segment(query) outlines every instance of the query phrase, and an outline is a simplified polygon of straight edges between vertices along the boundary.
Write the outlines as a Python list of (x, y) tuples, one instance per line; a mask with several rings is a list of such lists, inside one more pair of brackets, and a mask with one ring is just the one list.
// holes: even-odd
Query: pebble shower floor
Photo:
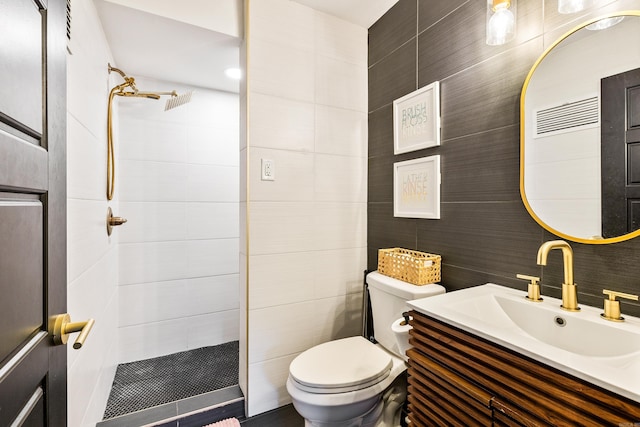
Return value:
[(115, 377), (104, 415), (104, 420), (183, 399), (238, 384), (238, 357), (239, 345), (238, 340), (214, 346), (201, 348), (150, 359), (126, 363), (118, 365)]

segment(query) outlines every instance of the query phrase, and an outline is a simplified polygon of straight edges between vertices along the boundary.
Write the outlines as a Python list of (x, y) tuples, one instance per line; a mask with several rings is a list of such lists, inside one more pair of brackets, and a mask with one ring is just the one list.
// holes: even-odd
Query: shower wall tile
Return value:
[(366, 202), (367, 198), (367, 161), (365, 157), (359, 158), (320, 154), (316, 154), (314, 164), (314, 192), (316, 201), (341, 202)]
[(306, 48), (299, 48), (273, 43), (256, 36), (251, 41), (249, 55), (251, 59), (251, 91), (295, 100), (310, 102), (314, 102), (314, 85), (316, 70), (313, 52)]
[(349, 294), (362, 292), (363, 282), (363, 274), (367, 256), (365, 247), (358, 247), (354, 248), (321, 251), (317, 251), (313, 253), (313, 273), (311, 277), (313, 278), (313, 298), (317, 299), (333, 297), (342, 297)]
[(213, 276), (238, 273), (238, 252), (239, 254), (238, 239), (193, 240), (188, 241), (187, 248), (187, 277), (200, 277)]
[(317, 105), (315, 109), (315, 152), (319, 153), (359, 157), (367, 157), (367, 113), (322, 105)]
[(291, 403), (291, 399), (287, 391), (285, 386), (289, 373), (289, 366), (297, 354), (277, 358), (248, 365), (248, 377), (249, 381), (248, 386), (251, 398), (247, 402), (247, 414), (260, 414), (265, 412)]
[[(326, 14), (287, 0), (261, 0), (249, 2), (248, 102), (247, 161), (243, 170), (249, 178), (247, 196), (248, 213), (241, 215), (242, 233), (248, 237), (247, 259), (246, 272), (241, 274), (241, 288), (246, 287), (248, 301), (241, 308), (242, 325), (247, 325), (248, 372), (241, 374), (247, 399), (247, 417), (290, 402), (285, 386), (289, 363), (295, 355), (325, 339), (352, 331), (344, 322), (354, 313), (348, 308), (353, 295), (362, 293), (359, 284), (365, 265), (366, 242), (367, 34), (366, 30)], [(275, 181), (267, 182), (260, 179), (260, 161), (263, 157), (276, 161)]]
[(285, 311), (279, 306), (251, 310), (249, 321), (249, 336), (252, 337), (249, 358), (249, 363), (254, 363), (301, 352), (313, 346), (315, 342), (314, 337), (318, 322), (319, 317), (315, 317), (317, 300), (293, 304), (288, 304)]
[(67, 193), (69, 198), (89, 200), (103, 200), (105, 191), (106, 161), (106, 151), (103, 141), (95, 136), (72, 115), (67, 114), (67, 165)]
[(251, 147), (262, 147), (266, 148), (312, 152), (314, 148), (314, 105), (309, 102), (305, 102), (251, 92), (251, 114), (249, 120), (249, 133), (261, 135), (252, 142)]
[(305, 251), (309, 251), (315, 248), (314, 238), (318, 234), (314, 226), (315, 206), (310, 202), (253, 202), (249, 205), (251, 222), (249, 246), (249, 254), (256, 255)]
[[(100, 324), (96, 318), (96, 324), (92, 329), (91, 336), (82, 347), (82, 351), (73, 367), (68, 369), (68, 399), (85, 408), (91, 405), (96, 405), (98, 410), (104, 410), (103, 403), (98, 401), (99, 397), (104, 397), (105, 382), (112, 381), (115, 375), (116, 359), (116, 348), (113, 344), (115, 330), (112, 330), (109, 319), (104, 319)], [(73, 411), (69, 413), (68, 419), (69, 425), (85, 426), (81, 420), (87, 417), (94, 421), (99, 416), (94, 412)], [(104, 304), (105, 308), (112, 310), (117, 310), (117, 302), (114, 298)], [(96, 392), (103, 396), (95, 396)], [(107, 388), (112, 384), (108, 383)]]
[[(238, 274), (208, 277), (122, 286), (119, 293), (119, 305), (120, 311), (119, 326), (133, 326), (162, 321), (174, 320), (184, 317), (201, 317), (205, 320), (220, 313), (226, 313), (223, 318), (229, 321), (235, 321), (231, 328), (213, 327), (211, 331), (207, 332), (206, 336), (226, 336), (238, 334), (237, 320), (239, 303)], [(227, 342), (216, 339), (216, 343)], [(234, 338), (227, 341), (238, 339)]]
[(356, 64), (367, 65), (367, 48), (368, 34), (366, 29), (354, 25), (337, 17), (323, 13), (316, 13), (314, 22), (315, 48), (317, 54), (339, 60)]
[(187, 187), (188, 169), (186, 164), (177, 163), (155, 162), (136, 160), (121, 160), (116, 182), (116, 190), (121, 201), (131, 201), (135, 202), (144, 201), (161, 201), (165, 202), (186, 201), (187, 197), (186, 191)]
[(127, 219), (127, 223), (123, 226), (116, 229), (119, 236), (119, 243), (134, 243), (185, 240), (187, 233), (187, 204), (183, 202), (121, 202), (117, 215)]
[(251, 290), (249, 294), (249, 304), (252, 309), (256, 309), (308, 301), (314, 299), (314, 289), (317, 252), (293, 252), (289, 253), (257, 255), (251, 256), (250, 275), (252, 277)]
[[(116, 82), (116, 78), (107, 78), (107, 62), (112, 61), (111, 55), (105, 43), (104, 39), (99, 41), (93, 36), (89, 36), (85, 39), (94, 43), (96, 52), (91, 54), (87, 53), (90, 48), (86, 46), (77, 48), (78, 54), (68, 55), (67, 77), (71, 87), (67, 95), (67, 112), (86, 127), (96, 138), (106, 141), (107, 113), (107, 102), (110, 85)], [(81, 33), (77, 31), (77, 37), (81, 38)]]
[(239, 309), (239, 273), (226, 275), (212, 276), (186, 280), (186, 290), (189, 295), (188, 303), (189, 307), (188, 312), (196, 314), (204, 314), (212, 312), (219, 312)]
[(135, 284), (119, 287), (119, 327), (132, 326), (147, 323), (180, 318), (186, 315), (189, 296), (186, 292), (186, 280), (170, 280), (170, 281)]
[[(314, 196), (313, 190), (314, 184), (314, 154), (305, 152), (274, 149), (252, 148), (250, 153), (249, 164), (251, 165), (249, 185), (253, 196), (251, 200), (262, 201), (312, 201)], [(269, 159), (275, 162), (275, 181), (262, 181), (261, 176), (261, 159)]]
[(226, 311), (219, 311), (200, 316), (192, 316), (187, 319), (187, 341), (188, 349), (194, 349), (209, 346), (217, 345), (237, 340), (239, 335), (238, 309)]
[(361, 292), (363, 271), (362, 267), (366, 262), (366, 248), (353, 248), (323, 251), (297, 252), (279, 254), (257, 255), (251, 257), (250, 274), (253, 278), (249, 302), (252, 309), (256, 309), (316, 300), (322, 298), (336, 297)]
[(119, 348), (118, 363), (124, 363), (166, 355), (188, 349), (188, 339), (186, 331), (189, 326), (189, 321), (185, 318), (180, 319), (122, 327), (119, 328)]
[[(108, 324), (110, 329), (104, 333), (108, 336), (115, 336), (117, 326), (110, 314), (105, 313), (105, 301), (116, 301), (117, 289), (117, 269), (112, 267), (117, 264), (117, 248), (113, 245), (106, 254), (81, 275), (68, 285), (67, 296), (67, 311), (73, 314), (73, 318), (83, 319), (90, 318), (95, 318), (97, 322)], [(67, 346), (67, 364), (70, 368), (74, 366), (82, 352), (75, 351), (71, 346)], [(117, 310), (114, 310), (113, 314), (117, 314)]]
[[(252, 222), (249, 254), (258, 255), (262, 254), (350, 248), (366, 246), (366, 203), (333, 203), (281, 202), (255, 202), (250, 205)], [(283, 223), (282, 218), (287, 218)]]
[(121, 108), (118, 121), (119, 159), (178, 163), (187, 161), (187, 148), (188, 126), (184, 124), (169, 123), (160, 121), (149, 122), (147, 119), (130, 117), (126, 116), (126, 109)]
[(96, 324), (81, 353), (67, 346), (69, 389), (67, 411), (69, 425), (81, 427), (94, 426), (102, 417), (117, 363), (117, 324), (112, 320), (117, 318), (118, 236), (107, 237), (105, 230), (105, 219), (108, 205), (118, 210), (118, 199), (109, 203), (105, 201), (107, 101), (110, 88), (120, 76), (108, 76), (107, 63), (113, 60), (93, 2), (74, 1), (72, 11), (74, 37), (68, 44), (73, 55), (67, 55), (67, 164), (67, 308), (74, 319), (95, 318)]
[(239, 202), (239, 197), (238, 187), (239, 183), (239, 171), (238, 167), (234, 167), (210, 165), (188, 165), (187, 172), (186, 199), (189, 201), (196, 201), (205, 202), (209, 201), (228, 202)]
[(362, 300), (362, 293), (360, 292), (338, 297), (321, 299), (315, 300), (314, 313), (314, 318), (319, 319), (331, 319), (331, 321), (319, 322), (315, 322), (314, 339), (314, 345), (337, 339), (360, 335), (362, 330), (361, 318)]
[(111, 238), (107, 236), (105, 223), (107, 208), (104, 202), (73, 199), (69, 199), (67, 205), (67, 220), (69, 224), (67, 235), (68, 280), (72, 282), (103, 258), (111, 248), (111, 243), (116, 237)]
[(363, 112), (321, 105), (317, 105), (315, 117), (315, 153), (334, 154), (343, 156), (366, 157), (367, 153), (367, 115)]
[(187, 132), (187, 157), (186, 161), (191, 164), (204, 164), (224, 166), (238, 166), (239, 162), (238, 147), (237, 142), (239, 138), (239, 133), (237, 129), (231, 129), (206, 126), (197, 126), (193, 125), (188, 127)]
[(311, 50), (314, 45), (314, 19), (316, 14), (312, 9), (287, 0), (272, 0), (267, 2), (263, 1), (252, 2), (248, 11), (251, 25), (251, 43), (255, 37), (271, 42), (297, 49)]
[(367, 66), (364, 64), (355, 64), (348, 62), (321, 55), (316, 55), (315, 101), (319, 104), (348, 109), (363, 112), (367, 112)]
[(119, 244), (119, 284), (122, 285), (180, 279), (187, 274), (188, 256), (189, 243), (185, 241), (178, 241), (174, 242), (134, 243)]
[(189, 202), (186, 206), (186, 239), (193, 239), (239, 238), (239, 204), (231, 202)]
[(316, 203), (314, 207), (314, 228), (315, 232), (314, 241), (314, 248), (321, 250), (355, 248), (366, 247), (367, 238), (366, 233), (366, 203)]
[[(211, 127), (222, 130), (239, 132), (239, 95), (235, 93), (224, 92), (202, 88), (186, 86), (182, 91), (193, 90), (193, 94), (189, 103), (169, 111), (165, 113), (177, 112), (184, 111), (186, 115), (185, 119), (189, 126), (195, 129), (202, 126)], [(237, 148), (238, 140), (236, 139), (228, 142)], [(169, 82), (165, 82), (161, 85), (166, 88), (173, 84)]]

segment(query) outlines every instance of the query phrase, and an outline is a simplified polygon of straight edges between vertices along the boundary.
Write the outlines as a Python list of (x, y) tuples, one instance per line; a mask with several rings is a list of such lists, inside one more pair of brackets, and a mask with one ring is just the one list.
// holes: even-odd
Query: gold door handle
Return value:
[(601, 313), (601, 317), (607, 320), (621, 322), (625, 320), (621, 315), (620, 302), (615, 297), (638, 301), (639, 297), (635, 295), (613, 291), (604, 289), (602, 294), (608, 295), (609, 298), (604, 300), (604, 313)]
[(53, 341), (55, 345), (61, 345), (66, 344), (71, 333), (80, 332), (76, 340), (73, 345), (73, 349), (80, 349), (83, 345), (95, 322), (94, 318), (83, 322), (71, 322), (70, 314), (66, 313), (55, 316), (52, 334), (53, 336)]
[(114, 226), (118, 226), (123, 224), (127, 222), (127, 219), (120, 217), (113, 216), (113, 213), (111, 207), (108, 208), (107, 219), (107, 232), (109, 236), (112, 234), (112, 229)]

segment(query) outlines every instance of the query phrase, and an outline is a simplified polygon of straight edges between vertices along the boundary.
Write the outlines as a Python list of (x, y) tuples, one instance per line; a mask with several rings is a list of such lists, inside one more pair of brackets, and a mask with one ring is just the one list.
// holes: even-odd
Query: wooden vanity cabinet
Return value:
[(640, 426), (640, 404), (498, 345), (413, 310), (409, 343), (414, 347), (407, 352), (409, 358), (408, 381), (408, 409), (412, 427), (423, 426), (599, 426), (633, 427)]

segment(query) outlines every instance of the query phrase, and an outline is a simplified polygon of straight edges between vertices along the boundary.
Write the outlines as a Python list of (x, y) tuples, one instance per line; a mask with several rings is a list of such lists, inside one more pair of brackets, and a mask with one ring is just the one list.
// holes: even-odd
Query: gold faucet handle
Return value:
[(604, 300), (604, 313), (601, 314), (601, 317), (607, 320), (620, 322), (625, 320), (621, 315), (620, 302), (616, 298), (621, 298), (638, 301), (639, 297), (636, 295), (613, 291), (604, 289), (602, 294), (608, 295), (609, 298)]
[(544, 300), (540, 296), (540, 285), (539, 287), (540, 278), (535, 276), (531, 276), (522, 274), (516, 274), (516, 278), (531, 281), (528, 285), (528, 294), (526, 298), (531, 301), (536, 302), (540, 302)]

